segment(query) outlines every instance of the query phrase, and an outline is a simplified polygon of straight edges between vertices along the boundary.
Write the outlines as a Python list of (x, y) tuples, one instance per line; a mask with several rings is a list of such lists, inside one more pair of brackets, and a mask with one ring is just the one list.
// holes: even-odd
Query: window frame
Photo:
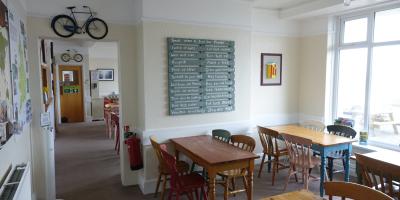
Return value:
[[(367, 62), (365, 90), (364, 105), (364, 114), (363, 118), (364, 122), (363, 130), (370, 130), (370, 108), (372, 73), (372, 63), (373, 51), (374, 47), (389, 46), (396, 45), (400, 45), (400, 39), (398, 40), (381, 42), (374, 42), (375, 14), (382, 11), (400, 8), (400, 4), (393, 4), (393, 5), (372, 9), (365, 11), (349, 14), (336, 17), (336, 27), (338, 28), (335, 35), (334, 55), (332, 95), (332, 103), (331, 110), (332, 108), (331, 117), (333, 122), (338, 116), (338, 94), (340, 63), (340, 51), (343, 50), (350, 49), (367, 48)], [(345, 26), (345, 22), (362, 18), (367, 18), (367, 37), (366, 41), (346, 43), (344, 43)], [(371, 141), (370, 143), (371, 145), (399, 151), (400, 144), (396, 145), (392, 145), (388, 144), (375, 142)]]

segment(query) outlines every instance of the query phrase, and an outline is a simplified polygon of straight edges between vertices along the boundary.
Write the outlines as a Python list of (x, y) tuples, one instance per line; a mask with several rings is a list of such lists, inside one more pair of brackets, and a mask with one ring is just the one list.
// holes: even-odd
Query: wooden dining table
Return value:
[(316, 195), (309, 191), (305, 190), (299, 190), (301, 191), (296, 191), (285, 193), (279, 195), (268, 197), (261, 199), (262, 200), (322, 200), (324, 199)]
[(345, 138), (347, 137), (338, 136), (305, 128), (297, 125), (284, 125), (280, 126), (267, 127), (278, 132), (281, 134), (283, 133), (300, 137), (312, 140), (313, 146), (312, 144), (312, 149), (320, 152), (321, 161), (320, 170), (320, 196), (323, 197), (324, 193), (324, 186), (323, 184), (325, 179), (326, 165), (325, 161), (328, 155), (337, 151), (346, 151), (345, 158), (345, 174), (344, 179), (347, 183), (349, 181), (350, 157), (352, 150), (352, 143), (356, 141), (355, 139)]
[(254, 160), (260, 157), (253, 153), (241, 149), (229, 144), (213, 138), (212, 136), (206, 135), (201, 136), (197, 136), (176, 138), (170, 140), (174, 146), (177, 160), (179, 160), (179, 153), (184, 154), (197, 164), (204, 167), (207, 171), (209, 179), (209, 199), (213, 200), (216, 198), (215, 194), (216, 176), (218, 172), (236, 169), (246, 169), (247, 171), (248, 184), (247, 193), (248, 200), (253, 200), (253, 182)]

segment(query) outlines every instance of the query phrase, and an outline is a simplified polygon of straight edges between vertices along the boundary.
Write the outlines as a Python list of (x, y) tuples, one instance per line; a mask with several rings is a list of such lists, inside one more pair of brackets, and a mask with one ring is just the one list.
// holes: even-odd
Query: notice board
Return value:
[(226, 112), (233, 111), (235, 107), (235, 45), (234, 41), (220, 40), (197, 39), (181, 38), (167, 38), (168, 47), (168, 64), (169, 108), (169, 114), (172, 115), (198, 114), (203, 113)]

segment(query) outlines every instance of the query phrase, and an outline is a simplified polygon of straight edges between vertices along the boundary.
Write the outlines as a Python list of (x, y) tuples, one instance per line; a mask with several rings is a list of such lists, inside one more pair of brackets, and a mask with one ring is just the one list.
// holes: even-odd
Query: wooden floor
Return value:
[[(56, 188), (57, 198), (67, 200), (140, 200), (155, 199), (152, 194), (148, 195), (142, 195), (140, 190), (137, 186), (123, 187), (121, 185), (119, 159), (114, 150), (114, 145), (113, 141), (106, 138), (104, 122), (96, 122), (90, 123), (68, 124), (61, 127), (61, 131), (57, 134), (55, 146), (56, 150)], [(275, 186), (271, 186), (271, 175), (265, 169), (261, 178), (254, 177), (254, 199), (258, 199), (282, 193), (284, 184), (288, 171), (284, 170), (280, 171), (276, 178)], [(293, 178), (286, 191), (290, 191), (302, 189), (302, 183), (295, 183)], [(319, 194), (319, 181), (310, 181), (310, 190), (316, 194)], [(217, 186), (217, 199), (223, 199), (223, 190), (222, 186)], [(239, 200), (246, 199), (245, 194), (238, 194), (237, 196), (229, 198)], [(318, 174), (318, 168), (313, 171)], [(339, 174), (335, 177), (341, 177)], [(258, 173), (258, 165), (256, 169)]]

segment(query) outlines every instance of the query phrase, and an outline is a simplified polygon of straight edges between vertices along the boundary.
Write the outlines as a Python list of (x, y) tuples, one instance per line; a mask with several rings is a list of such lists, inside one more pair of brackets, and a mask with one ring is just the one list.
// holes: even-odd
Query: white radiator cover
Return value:
[(32, 200), (32, 191), (31, 193), (32, 184), (31, 173), (30, 164), (28, 163), (25, 170), (20, 182), (20, 183), (13, 199), (14, 200)]
[(10, 182), (10, 179), (16, 168), (16, 167), (13, 168), (7, 176), (6, 180), (4, 184), (0, 189), (0, 193), (3, 193), (6, 186), (18, 184), (18, 186), (12, 198), (12, 200), (32, 200), (32, 187), (31, 170), (30, 163), (27, 163), (27, 164), (21, 177), (20, 181), (16, 182)]

